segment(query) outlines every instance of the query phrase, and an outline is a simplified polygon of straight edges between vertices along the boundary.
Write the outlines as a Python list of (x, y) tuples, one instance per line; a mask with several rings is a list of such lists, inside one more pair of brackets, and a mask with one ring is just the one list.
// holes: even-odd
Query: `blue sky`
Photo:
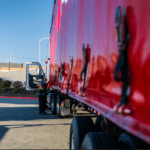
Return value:
[[(39, 39), (41, 39), (45, 37), (49, 37), (50, 28), (52, 15), (53, 5), (54, 0), (0, 0), (0, 62), (2, 62), (7, 63), (9, 59), (9, 55), (10, 53), (12, 57), (11, 60), (12, 63), (22, 63), (26, 64), (27, 61), (39, 61)], [(45, 66), (44, 62), (47, 54), (49, 58), (49, 41), (50, 40), (46, 39), (40, 42), (41, 56), (41, 64)]]

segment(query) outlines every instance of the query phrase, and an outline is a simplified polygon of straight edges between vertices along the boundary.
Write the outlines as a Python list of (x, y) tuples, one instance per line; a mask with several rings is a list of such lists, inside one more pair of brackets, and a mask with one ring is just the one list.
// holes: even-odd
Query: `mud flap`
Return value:
[(38, 93), (39, 103), (39, 113), (44, 113), (46, 108), (46, 98), (45, 94), (41, 93)]

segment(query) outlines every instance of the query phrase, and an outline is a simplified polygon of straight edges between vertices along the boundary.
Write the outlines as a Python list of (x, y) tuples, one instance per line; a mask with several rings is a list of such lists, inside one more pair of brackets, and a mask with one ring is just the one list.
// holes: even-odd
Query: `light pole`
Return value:
[(39, 64), (40, 62), (40, 42), (45, 39), (49, 39), (49, 37), (46, 37), (39, 40)]
[[(48, 47), (48, 43), (47, 45), (46, 56), (46, 61), (47, 59), (47, 55)], [(46, 64), (46, 77), (47, 75), (47, 62)]]

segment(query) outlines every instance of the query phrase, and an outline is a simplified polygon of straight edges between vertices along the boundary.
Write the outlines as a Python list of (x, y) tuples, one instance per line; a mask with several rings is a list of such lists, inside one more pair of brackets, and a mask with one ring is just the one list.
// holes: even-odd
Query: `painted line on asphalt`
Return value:
[(0, 98), (8, 98), (21, 99), (31, 99), (38, 100), (38, 98), (36, 97), (17, 97), (5, 96), (0, 96)]

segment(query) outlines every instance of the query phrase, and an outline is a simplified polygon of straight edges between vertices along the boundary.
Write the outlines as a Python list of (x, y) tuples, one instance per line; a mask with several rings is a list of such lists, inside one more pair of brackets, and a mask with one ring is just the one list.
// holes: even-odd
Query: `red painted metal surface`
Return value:
[[(50, 86), (58, 86), (64, 94), (67, 92), (67, 86), (69, 78), (70, 69), (69, 56), (73, 57), (73, 68), (69, 85), (69, 95), (81, 101), (107, 117), (117, 125), (132, 133), (150, 143), (150, 89), (150, 43), (149, 45), (150, 37), (149, 27), (150, 25), (150, 4), (149, 0), (83, 0), (56, 0), (53, 13), (53, 20), (50, 35), (50, 63), (51, 61), (50, 70)], [(114, 72), (118, 58), (119, 52), (118, 53), (117, 37), (115, 19), (115, 13), (118, 6), (126, 9), (128, 27), (130, 38), (128, 50), (129, 70), (129, 104), (133, 113), (131, 115), (125, 116), (118, 114), (113, 111), (113, 107), (120, 101), (121, 95), (122, 82), (116, 82), (114, 79)], [(80, 80), (80, 74), (83, 68), (84, 62), (83, 64), (82, 46), (84, 42), (86, 48), (89, 43), (90, 55), (87, 71), (85, 97), (79, 95), (83, 86), (83, 81)], [(61, 71), (65, 71), (58, 78), (59, 66)]]

